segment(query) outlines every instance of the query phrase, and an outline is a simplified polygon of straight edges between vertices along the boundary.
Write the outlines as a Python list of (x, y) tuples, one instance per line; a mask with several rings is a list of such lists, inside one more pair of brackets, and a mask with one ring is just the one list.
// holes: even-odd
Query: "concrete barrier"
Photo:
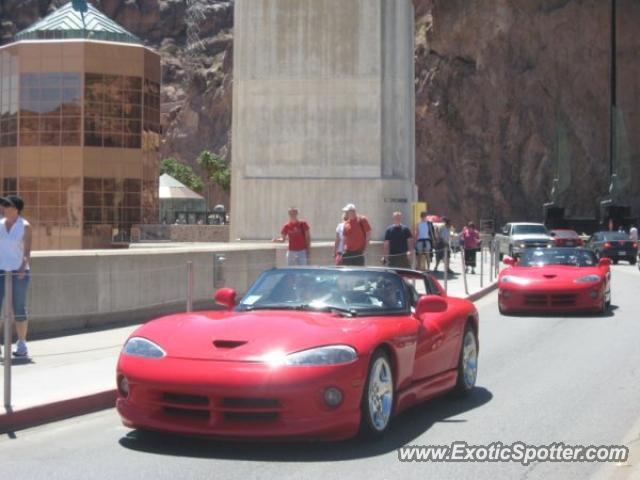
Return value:
[[(52, 336), (84, 329), (137, 323), (161, 315), (185, 310), (187, 291), (187, 262), (192, 260), (194, 268), (194, 304), (196, 309), (215, 308), (213, 297), (215, 289), (225, 286), (233, 288), (242, 294), (263, 270), (286, 264), (286, 246), (267, 243), (242, 243), (194, 244), (180, 246), (142, 247), (126, 250), (58, 251), (34, 252), (32, 260), (32, 278), (29, 297), (30, 337)], [(333, 265), (333, 242), (324, 242), (313, 246), (310, 263), (317, 265)], [(371, 264), (377, 265), (382, 245), (376, 242), (370, 249)]]

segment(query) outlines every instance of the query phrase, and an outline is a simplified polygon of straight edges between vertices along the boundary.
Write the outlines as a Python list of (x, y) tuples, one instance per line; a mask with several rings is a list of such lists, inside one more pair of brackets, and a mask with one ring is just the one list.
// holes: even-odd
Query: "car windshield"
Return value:
[(274, 310), (282, 309), (343, 312), (348, 315), (397, 313), (407, 309), (407, 297), (403, 280), (397, 275), (391, 272), (368, 270), (286, 268), (272, 270), (262, 273), (236, 307), (240, 311), (267, 309)]
[(515, 225), (513, 228), (513, 234), (517, 234), (521, 235), (526, 234), (533, 234), (548, 235), (547, 228), (542, 225)]
[(575, 231), (569, 230), (554, 230), (553, 232), (557, 238), (575, 238), (579, 237), (577, 233)]
[(555, 249), (541, 249), (529, 250), (522, 253), (518, 262), (518, 266), (529, 267), (551, 265), (564, 265), (582, 267), (592, 267), (598, 264), (597, 259), (594, 253), (588, 250), (559, 248)]

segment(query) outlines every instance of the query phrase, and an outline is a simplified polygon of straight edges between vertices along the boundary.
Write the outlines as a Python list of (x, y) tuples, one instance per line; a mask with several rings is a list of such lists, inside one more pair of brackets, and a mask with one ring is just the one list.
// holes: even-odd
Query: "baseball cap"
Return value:
[(355, 205), (351, 203), (349, 204), (348, 204), (341, 210), (344, 212), (351, 211), (351, 210), (355, 211), (356, 209)]
[(22, 199), (16, 195), (9, 195), (4, 197), (0, 197), (0, 205), (7, 207), (15, 207), (20, 213), (24, 207), (24, 203)]

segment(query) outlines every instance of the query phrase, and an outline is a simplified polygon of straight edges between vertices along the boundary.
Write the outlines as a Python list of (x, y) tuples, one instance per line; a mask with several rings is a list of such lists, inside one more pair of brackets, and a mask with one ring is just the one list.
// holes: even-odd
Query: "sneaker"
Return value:
[(19, 340), (18, 341), (16, 345), (16, 350), (12, 354), (16, 357), (27, 357), (28, 355), (28, 351), (27, 347), (26, 342)]

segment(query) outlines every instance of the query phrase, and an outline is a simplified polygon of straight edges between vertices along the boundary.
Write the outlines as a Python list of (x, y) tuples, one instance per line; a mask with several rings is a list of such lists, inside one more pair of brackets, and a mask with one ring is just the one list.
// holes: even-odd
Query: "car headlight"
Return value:
[(284, 364), (292, 366), (306, 366), (333, 365), (347, 363), (354, 361), (357, 357), (357, 353), (355, 349), (349, 346), (343, 345), (334, 345), (315, 348), (293, 353), (286, 356), (284, 360)]
[(582, 277), (579, 278), (573, 281), (576, 283), (590, 283), (597, 282), (601, 281), (601, 277), (599, 275), (591, 274), (593, 275), (589, 275)]
[(527, 245), (526, 243), (519, 243), (518, 246), (519, 248), (524, 249), (528, 246)]
[(511, 275), (506, 275), (501, 278), (502, 283), (510, 283), (518, 285), (527, 285), (532, 282), (531, 281), (530, 279)]
[(122, 353), (129, 355), (147, 358), (161, 358), (167, 354), (160, 346), (149, 340), (141, 337), (133, 337), (128, 340), (123, 348)]

